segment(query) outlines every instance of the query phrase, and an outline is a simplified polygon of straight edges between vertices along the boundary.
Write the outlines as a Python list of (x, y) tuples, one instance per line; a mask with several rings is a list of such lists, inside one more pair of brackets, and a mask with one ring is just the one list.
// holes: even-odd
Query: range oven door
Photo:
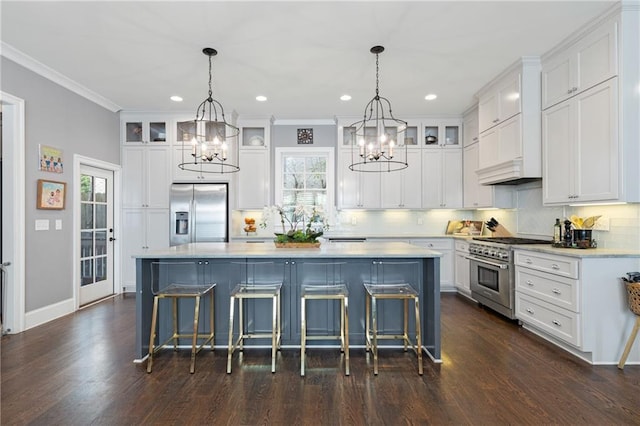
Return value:
[(512, 283), (510, 278), (512, 270), (510, 264), (469, 256), (470, 264), (470, 287), (472, 292), (472, 296), (478, 296), (482, 299), (487, 299), (500, 305), (509, 310), (513, 310), (514, 301)]

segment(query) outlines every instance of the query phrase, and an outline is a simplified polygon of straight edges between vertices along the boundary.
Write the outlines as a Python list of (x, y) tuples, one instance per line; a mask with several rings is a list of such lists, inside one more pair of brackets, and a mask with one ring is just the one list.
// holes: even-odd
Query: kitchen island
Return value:
[[(408, 282), (419, 292), (420, 301), (423, 348), (435, 362), (441, 362), (440, 331), (440, 253), (422, 247), (400, 242), (376, 243), (327, 243), (318, 248), (277, 248), (271, 242), (251, 244), (241, 243), (192, 243), (136, 255), (136, 332), (135, 355), (140, 362), (148, 353), (153, 296), (151, 289), (151, 261), (195, 261), (199, 268), (197, 280), (201, 282), (215, 282), (215, 347), (226, 347), (228, 340), (229, 310), (229, 295), (231, 290), (242, 278), (242, 272), (247, 262), (268, 262), (273, 264), (267, 279), (282, 281), (282, 347), (300, 347), (300, 284), (318, 279), (318, 263), (339, 262), (343, 264), (341, 274), (349, 289), (350, 342), (352, 347), (365, 346), (365, 310), (363, 282)], [(315, 311), (308, 309), (309, 321), (320, 332), (334, 333), (338, 323), (334, 304), (319, 301)], [(402, 326), (402, 305), (391, 300), (379, 309), (380, 331), (385, 332), (397, 332)], [(270, 327), (268, 307), (255, 305), (250, 314), (246, 312), (247, 322), (254, 332), (262, 332)], [(171, 331), (171, 311), (169, 306), (162, 306), (160, 311), (159, 340), (163, 341)], [(193, 323), (188, 314), (193, 312), (185, 299), (180, 322), (180, 330), (189, 330)], [(200, 311), (204, 316), (208, 310), (206, 305)]]

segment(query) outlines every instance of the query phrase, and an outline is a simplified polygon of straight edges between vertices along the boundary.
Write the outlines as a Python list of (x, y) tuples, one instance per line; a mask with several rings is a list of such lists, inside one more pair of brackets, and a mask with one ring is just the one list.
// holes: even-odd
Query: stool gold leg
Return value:
[(150, 333), (149, 349), (149, 353), (147, 363), (147, 373), (151, 373), (152, 369), (154, 348), (154, 344), (156, 335), (156, 327), (158, 307), (158, 297), (155, 295), (154, 300), (152, 316), (152, 321)]
[(377, 335), (378, 331), (377, 324), (377, 319), (376, 298), (371, 296), (372, 321), (373, 322), (372, 339), (372, 349), (374, 360), (374, 375), (378, 375), (378, 352)]
[(235, 298), (231, 296), (230, 300), (229, 321), (228, 355), (227, 366), (227, 373), (230, 374), (231, 372), (231, 366), (233, 350), (233, 328), (234, 312)]
[(281, 332), (282, 328), (281, 317), (281, 292), (279, 289), (277, 292), (277, 309), (276, 313), (277, 317), (277, 349), (280, 350), (281, 346)]
[(635, 324), (630, 335), (628, 340), (621, 358), (618, 364), (618, 369), (623, 369), (636, 337), (638, 332), (640, 329), (640, 316), (637, 316), (636, 319)]
[(200, 300), (200, 296), (196, 296), (195, 299), (194, 317), (193, 324), (192, 351), (191, 352), (190, 373), (193, 374), (195, 370), (195, 363), (197, 343), (198, 330), (199, 316)]
[(173, 339), (174, 351), (177, 351), (177, 346), (178, 340), (177, 335), (179, 334), (178, 331), (178, 324), (177, 313), (178, 307), (177, 302), (177, 298), (173, 297), (172, 296), (172, 301), (173, 323)]
[(345, 375), (350, 376), (349, 359), (349, 338), (348, 315), (348, 297), (344, 297), (343, 301), (344, 303), (344, 337), (345, 369)]
[(244, 313), (243, 315), (245, 299), (242, 297), (237, 298), (238, 303), (239, 321), (238, 320), (239, 328), (239, 336), (238, 349), (243, 352), (244, 337), (245, 333), (244, 324)]
[(370, 350), (370, 296), (367, 292), (365, 295), (365, 348), (367, 352)]
[(408, 327), (408, 300), (406, 297), (403, 301), (403, 331), (404, 335), (403, 342), (403, 348), (406, 353), (407, 350), (408, 345), (407, 344), (409, 340)]
[(415, 309), (416, 329), (416, 347), (418, 362), (418, 369), (419, 375), (423, 375), (422, 349), (421, 327), (420, 320), (419, 298), (415, 297), (414, 300)]
[(278, 296), (274, 296), (272, 300), (273, 305), (272, 310), (273, 308), (272, 319), (272, 365), (271, 372), (275, 374), (275, 366), (277, 346), (277, 340), (276, 342), (277, 337), (276, 330), (279, 324), (277, 312), (279, 303), (278, 302), (279, 299)]
[(211, 341), (210, 339), (211, 351), (215, 350), (214, 349), (215, 341), (215, 335), (214, 320), (215, 316), (214, 311), (215, 300), (214, 295), (214, 289), (211, 290), (210, 301), (210, 335)]
[(301, 366), (300, 375), (303, 376), (305, 375), (305, 361), (306, 339), (306, 322), (305, 299), (304, 295), (301, 299)]

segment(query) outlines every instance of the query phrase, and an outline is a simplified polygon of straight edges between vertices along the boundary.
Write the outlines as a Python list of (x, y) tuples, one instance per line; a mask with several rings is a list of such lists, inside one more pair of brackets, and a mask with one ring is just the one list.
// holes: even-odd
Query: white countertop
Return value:
[(549, 245), (539, 245), (515, 245), (514, 249), (546, 253), (557, 255), (581, 258), (615, 257), (636, 257), (640, 258), (640, 250), (620, 249), (598, 248), (583, 249), (563, 248), (556, 248)]
[(193, 243), (176, 246), (133, 255), (134, 258), (243, 258), (251, 257), (258, 258), (298, 258), (302, 257), (317, 258), (427, 258), (442, 257), (441, 253), (421, 247), (401, 242), (390, 242), (332, 243), (324, 243), (318, 248), (303, 249), (299, 248), (276, 248), (272, 242), (249, 244), (241, 242), (239, 243)]

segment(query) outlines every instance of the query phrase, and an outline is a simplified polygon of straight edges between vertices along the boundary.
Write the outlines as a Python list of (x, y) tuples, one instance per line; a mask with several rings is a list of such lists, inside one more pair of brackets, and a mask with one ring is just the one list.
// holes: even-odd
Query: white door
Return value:
[(106, 170), (82, 165), (80, 171), (80, 243), (80, 257), (79, 261), (80, 273), (80, 279), (79, 302), (80, 306), (108, 296), (114, 294), (113, 231), (113, 172)]

